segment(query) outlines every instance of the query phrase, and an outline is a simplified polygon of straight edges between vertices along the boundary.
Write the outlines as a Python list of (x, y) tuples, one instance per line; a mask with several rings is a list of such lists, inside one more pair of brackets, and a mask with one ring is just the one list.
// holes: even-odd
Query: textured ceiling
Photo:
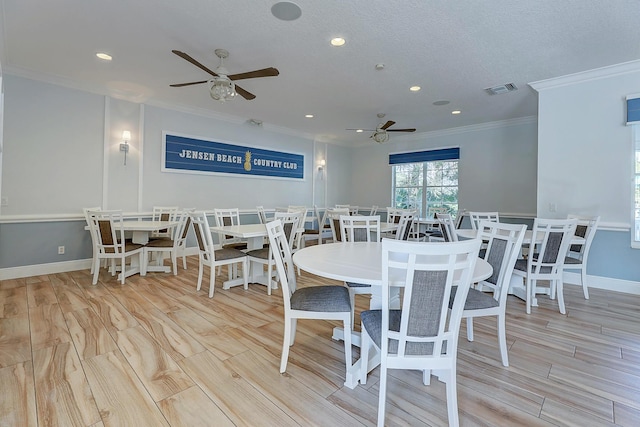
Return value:
[[(375, 114), (386, 113), (385, 120), (395, 120), (400, 128), (416, 127), (418, 133), (537, 115), (537, 95), (526, 83), (640, 59), (640, 0), (489, 0), (404, 0), (296, 1), (303, 13), (296, 21), (280, 21), (269, 10), (276, 1), (148, 0), (122, 1), (52, 0), (2, 0), (0, 61), (3, 72), (58, 83), (139, 102), (208, 111), (219, 117), (242, 122), (250, 118), (262, 120), (265, 127), (281, 128), (322, 140), (348, 144), (370, 143), (369, 133), (358, 134), (345, 128), (375, 128), (380, 121)], [(222, 104), (211, 99), (205, 85), (171, 89), (168, 84), (205, 80), (208, 74), (170, 52), (174, 49), (184, 51), (213, 70), (219, 63), (213, 52), (218, 47), (231, 52), (224, 64), (231, 74), (269, 67), (279, 68), (280, 76), (241, 81), (240, 85), (257, 96), (252, 102), (241, 98)], [(490, 97), (484, 88), (513, 82), (520, 90)], [(340, 48), (330, 47), (329, 40), (337, 35), (346, 38), (347, 44)], [(113, 55), (113, 62), (104, 63), (94, 56), (99, 50)], [(447, 106), (433, 106), (437, 100), (450, 100)], [(423, 88), (415, 94), (407, 89), (414, 84)], [(374, 68), (378, 62), (386, 65), (380, 72)], [(454, 108), (462, 111), (461, 115), (450, 115)], [(315, 114), (314, 119), (306, 119), (303, 114)], [(404, 135), (395, 133), (392, 140)]]

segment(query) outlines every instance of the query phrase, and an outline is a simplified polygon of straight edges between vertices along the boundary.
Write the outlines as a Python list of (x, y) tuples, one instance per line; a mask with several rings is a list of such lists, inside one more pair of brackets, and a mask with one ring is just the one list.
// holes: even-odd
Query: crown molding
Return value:
[(529, 86), (538, 92), (549, 89), (551, 89), (597, 80), (633, 73), (640, 73), (640, 60), (636, 60), (594, 69), (557, 77), (529, 83)]

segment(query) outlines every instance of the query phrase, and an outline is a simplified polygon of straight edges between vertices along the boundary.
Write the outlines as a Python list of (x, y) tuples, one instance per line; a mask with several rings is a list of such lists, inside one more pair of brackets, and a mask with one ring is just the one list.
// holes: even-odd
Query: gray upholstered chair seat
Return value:
[[(499, 307), (499, 302), (493, 298), (492, 294), (480, 291), (476, 289), (470, 288), (465, 303), (464, 310), (476, 310), (495, 307)], [(452, 308), (456, 293), (457, 289), (457, 286), (453, 286), (450, 298), (449, 307)]]
[[(515, 265), (514, 269), (526, 272), (527, 270), (527, 260), (525, 259), (518, 259), (515, 264)], [(541, 267), (540, 272), (544, 274), (548, 274), (551, 273), (551, 267)]]
[(583, 261), (577, 258), (571, 257), (566, 256), (565, 259), (564, 263), (567, 264), (581, 264), (582, 262)]
[(174, 240), (173, 240), (169, 238), (156, 238), (154, 239), (150, 239), (146, 246), (149, 247), (153, 247), (157, 248), (160, 247), (165, 248), (169, 248), (174, 246)]
[(225, 248), (221, 249), (215, 250), (215, 260), (217, 261), (226, 260), (245, 257), (246, 255), (245, 253), (239, 250), (231, 248)]
[[(361, 321), (363, 326), (377, 347), (381, 349), (382, 323), (382, 310), (368, 310), (361, 313)], [(407, 349), (406, 354), (413, 355), (421, 355), (432, 354), (433, 350), (433, 343), (407, 343)], [(389, 330), (400, 332), (400, 325), (402, 310), (389, 310)], [(398, 341), (390, 338), (389, 342), (388, 353), (392, 354), (396, 354), (398, 349)], [(443, 349), (446, 350), (446, 344)]]
[(349, 300), (349, 291), (344, 286), (313, 286), (313, 287), (297, 289), (291, 296), (291, 307), (293, 310), (312, 311), (338, 312), (343, 311), (351, 311), (351, 303)]
[(292, 310), (327, 312), (350, 312), (351, 306), (348, 291), (345, 287), (339, 286), (316, 286), (312, 287), (302, 288), (296, 290), (291, 297), (290, 301)]
[(238, 243), (234, 243), (224, 244), (222, 247), (225, 249), (247, 250), (247, 243), (241, 242), (236, 242)]
[(269, 246), (258, 249), (256, 249), (246, 252), (246, 255), (252, 257), (267, 260), (269, 259)]

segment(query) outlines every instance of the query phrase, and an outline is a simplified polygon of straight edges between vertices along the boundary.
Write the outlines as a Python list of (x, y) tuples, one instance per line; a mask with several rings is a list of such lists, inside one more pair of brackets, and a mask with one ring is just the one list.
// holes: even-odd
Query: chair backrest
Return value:
[(392, 207), (388, 207), (386, 208), (387, 214), (387, 222), (390, 223), (398, 223), (401, 215), (404, 210), (399, 208)]
[(470, 220), (472, 229), (477, 230), (478, 228), (478, 223), (482, 220), (497, 222), (499, 222), (499, 212), (469, 212)]
[(458, 241), (457, 234), (455, 230), (455, 226), (452, 218), (450, 214), (436, 213), (436, 217), (439, 222), (442, 235), (445, 242), (453, 242)]
[(273, 221), (269, 222), (265, 225), (267, 232), (270, 245), (270, 249), (276, 266), (276, 270), (279, 278), (282, 289), (284, 307), (285, 311), (291, 310), (290, 299), (297, 287), (296, 277), (292, 260), (291, 249), (289, 245), (283, 223), (278, 218)]
[(378, 242), (380, 239), (380, 216), (359, 216), (341, 215), (339, 220), (340, 224), (341, 235), (343, 239), (342, 242)]
[(90, 230), (93, 234), (95, 241), (95, 248), (101, 254), (117, 255), (124, 252), (125, 244), (125, 240), (124, 231), (122, 226), (123, 218), (121, 210), (99, 210), (93, 211), (89, 210), (87, 213), (90, 223)]
[(309, 209), (305, 206), (299, 206), (289, 205), (287, 211), (288, 212), (299, 212), (301, 213), (301, 217), (299, 221), (298, 228), (302, 230), (304, 227), (307, 220), (308, 210)]
[(197, 241), (200, 255), (208, 259), (214, 259), (215, 255), (215, 250), (212, 235), (208, 221), (207, 214), (203, 211), (191, 211), (189, 214), (193, 226)]
[(489, 286), (493, 291), (493, 297), (497, 302), (504, 307), (506, 301), (511, 278), (514, 267), (520, 253), (525, 235), (527, 226), (523, 224), (507, 224), (483, 220), (478, 223), (478, 233), (477, 238), (483, 242), (487, 242), (484, 258), (492, 267), (493, 271), (491, 276), (483, 281), (482, 283)]
[(267, 220), (266, 214), (265, 210), (263, 206), (256, 206), (257, 214), (258, 214), (258, 218), (261, 224), (266, 224)]
[[(157, 221), (175, 221), (179, 211), (179, 207), (175, 206), (166, 207), (158, 206), (153, 206), (152, 220)], [(166, 229), (162, 229), (152, 233), (152, 235), (156, 236), (161, 235), (170, 236), (170, 230)]]
[(349, 209), (345, 208), (335, 208), (333, 209), (327, 209), (325, 213), (330, 225), (334, 242), (342, 242), (342, 237), (340, 225), (340, 215), (350, 215)]
[(590, 247), (596, 232), (600, 220), (600, 216), (583, 216), (568, 214), (567, 219), (577, 219), (578, 221), (575, 232), (575, 236), (582, 237), (586, 240), (584, 244), (571, 244), (569, 250), (572, 256), (581, 260), (586, 261)]
[(295, 242), (296, 233), (299, 227), (302, 220), (302, 212), (298, 211), (292, 212), (275, 212), (274, 219), (279, 219), (283, 225), (285, 231), (285, 235), (287, 240), (289, 244), (290, 249), (292, 249)]
[[(466, 298), (471, 284), (481, 242), (479, 239), (444, 244), (440, 243), (408, 242), (386, 239), (382, 240), (382, 316), (381, 357), (386, 357), (389, 366), (403, 367), (403, 358), (407, 357), (415, 360), (421, 356), (431, 359), (450, 359), (451, 363), (448, 367), (454, 366), (456, 357), (459, 327)], [(399, 284), (395, 281), (391, 283), (389, 278), (396, 270), (403, 271), (404, 282), (400, 316), (400, 322), (392, 322), (399, 327), (397, 331), (390, 327), (390, 288)], [(450, 312), (449, 305), (453, 285), (457, 287)], [(394, 356), (388, 359), (389, 353)]]
[(369, 216), (373, 216), (377, 215), (377, 214), (379, 207), (380, 206), (374, 205), (371, 208), (370, 213), (369, 211)]
[[(214, 215), (217, 226), (227, 226), (240, 225), (240, 217), (238, 208), (228, 208), (220, 209), (216, 208), (214, 211)], [(230, 235), (225, 235), (222, 233), (218, 233), (219, 240), (220, 244), (224, 244), (237, 242), (240, 240)]]
[(403, 210), (399, 218), (398, 223), (398, 227), (396, 231), (395, 238), (397, 240), (408, 240), (412, 231), (413, 227), (413, 220), (415, 215), (416, 215), (415, 211)]
[(91, 211), (100, 211), (103, 209), (100, 207), (89, 207), (87, 208), (83, 208), (83, 213), (85, 217), (85, 219), (89, 228), (90, 234), (92, 241), (93, 246), (95, 247), (96, 243), (94, 232), (92, 230), (92, 221), (90, 220), (89, 213)]
[(194, 211), (194, 209), (182, 209), (178, 214), (177, 221), (178, 219), (178, 225), (175, 230), (173, 237), (175, 247), (184, 246), (186, 242), (187, 237), (191, 223), (190, 212)]
[[(574, 235), (577, 223), (577, 219), (548, 219), (536, 218), (533, 225), (531, 241), (529, 245), (529, 254), (527, 258), (527, 269), (528, 273), (538, 275), (542, 274), (549, 275), (558, 275), (562, 273), (562, 266), (569, 248), (572, 236)], [(536, 245), (536, 241), (541, 242)]]

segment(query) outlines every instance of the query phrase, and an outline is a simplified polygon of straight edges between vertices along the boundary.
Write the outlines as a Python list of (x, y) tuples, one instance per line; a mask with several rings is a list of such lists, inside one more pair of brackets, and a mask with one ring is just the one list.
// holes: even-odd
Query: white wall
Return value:
[(97, 206), (102, 204), (103, 135), (104, 123), (104, 98), (101, 96), (4, 74), (3, 81), (5, 90), (2, 197), (9, 201), (2, 211), (3, 215), (26, 214), (54, 214), (78, 211), (84, 206)]
[(519, 120), (472, 126), (441, 132), (424, 133), (418, 137), (400, 138), (393, 136), (390, 142), (381, 145), (373, 143), (353, 150), (352, 159), (352, 187), (353, 203), (369, 206), (373, 204), (383, 207), (391, 206), (391, 168), (388, 164), (389, 153), (417, 151), (456, 147), (460, 147), (459, 176), (459, 208), (468, 210), (491, 211), (496, 210), (502, 213), (529, 215), (534, 214), (536, 209), (536, 152), (537, 132), (535, 118)]
[(639, 61), (531, 84), (539, 91), (538, 187), (537, 214), (546, 217), (564, 217), (569, 213), (592, 215), (601, 215), (604, 225), (616, 227), (628, 227), (631, 219), (631, 181), (633, 164), (632, 137), (631, 128), (625, 125), (626, 110), (625, 103), (626, 95), (640, 92), (640, 61)]

